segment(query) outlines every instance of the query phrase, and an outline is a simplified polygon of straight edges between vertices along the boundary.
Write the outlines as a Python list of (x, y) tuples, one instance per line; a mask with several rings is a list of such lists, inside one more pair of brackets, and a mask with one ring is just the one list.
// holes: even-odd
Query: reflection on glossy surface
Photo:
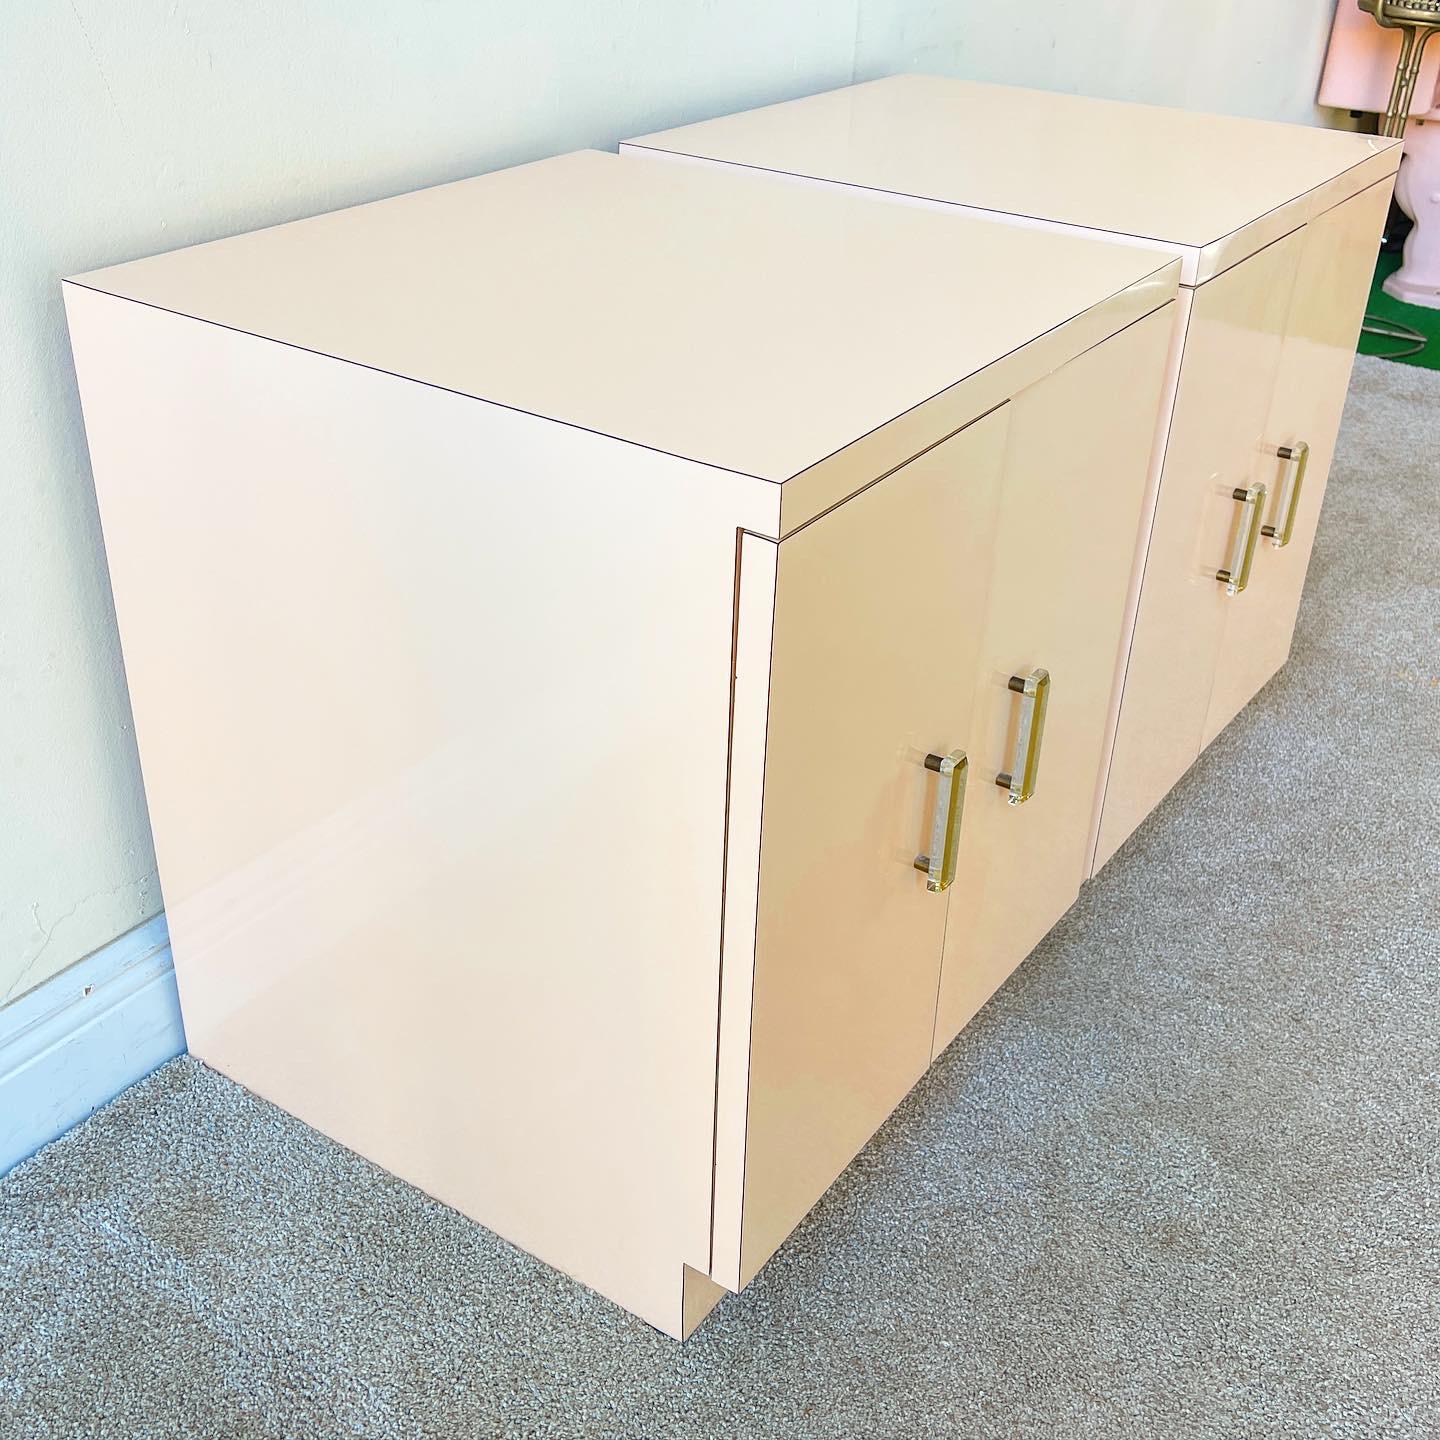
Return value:
[(912, 74), (899, 76), (638, 138), (633, 144), (1037, 220), (1113, 232), (1114, 236), (1213, 251), (1184, 281), (1193, 284), (1301, 224), (1318, 206), (1308, 199), (1289, 216), (1277, 213), (1313, 191), (1321, 199), (1339, 182), (1330, 205), (1394, 172), (1399, 159), (1396, 142), (1330, 130)]
[[(767, 480), (783, 480), (1155, 270), (1156, 265), (1096, 241), (1014, 231), (952, 215), (878, 208), (855, 194), (815, 192), (750, 175), (580, 152), (79, 276), (96, 288)], [(1024, 283), (996, 285), (996, 274), (1023, 276)]]

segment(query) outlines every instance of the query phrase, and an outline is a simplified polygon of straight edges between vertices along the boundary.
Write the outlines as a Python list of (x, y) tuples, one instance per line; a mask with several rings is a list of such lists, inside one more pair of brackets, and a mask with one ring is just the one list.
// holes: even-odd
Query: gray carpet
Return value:
[(0, 1433), (8, 1436), (401, 1437), (553, 1436), (802, 1437), (1363, 1437), (1440, 1435), (1440, 893), (1437, 877), (1440, 621), (1440, 373), (1360, 360), (1292, 663), (1217, 743), (931, 1074), (746, 1295), (729, 1298), (683, 1349), (188, 1060), (175, 1061), (0, 1183)]

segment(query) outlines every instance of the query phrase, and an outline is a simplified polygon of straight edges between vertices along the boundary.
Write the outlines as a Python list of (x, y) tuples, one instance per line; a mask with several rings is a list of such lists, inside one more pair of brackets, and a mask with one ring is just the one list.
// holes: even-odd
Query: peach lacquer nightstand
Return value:
[(1004, 219), (1020, 228), (1108, 237), (1112, 243), (1183, 261), (1170, 370), (1126, 628), (1127, 663), (1115, 692), (1115, 733), (1095, 801), (1093, 869), (1105, 862), (1214, 737), (1286, 660), (1400, 148), (1399, 142), (1333, 131), (922, 76), (899, 76), (637, 139), (626, 150), (766, 171), (888, 200)]
[[(987, 967), (955, 982), (972, 1009), (1072, 901), (1080, 885), (1180, 266), (1166, 255), (807, 189), (760, 176), (581, 153), (79, 276), (65, 292), (188, 1035), (196, 1056), (677, 1336), (750, 1279), (932, 1061), (946, 922), (996, 937)], [(995, 907), (1022, 883), (1028, 900), (1019, 923)]]

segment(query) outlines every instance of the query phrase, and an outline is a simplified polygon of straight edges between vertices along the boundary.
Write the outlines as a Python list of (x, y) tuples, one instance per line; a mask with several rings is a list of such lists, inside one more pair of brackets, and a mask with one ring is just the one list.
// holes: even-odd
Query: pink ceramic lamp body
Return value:
[[(1440, 43), (1438, 39), (1422, 66), (1405, 134), (1405, 155), (1396, 183), (1396, 198), (1416, 225), (1407, 239), (1402, 266), (1383, 283), (1385, 291), (1400, 300), (1430, 308), (1440, 308), (1440, 110), (1436, 104), (1440, 72)], [(1400, 30), (1381, 27), (1352, 0), (1339, 0), (1318, 98), (1322, 105), (1384, 114), (1400, 49)]]

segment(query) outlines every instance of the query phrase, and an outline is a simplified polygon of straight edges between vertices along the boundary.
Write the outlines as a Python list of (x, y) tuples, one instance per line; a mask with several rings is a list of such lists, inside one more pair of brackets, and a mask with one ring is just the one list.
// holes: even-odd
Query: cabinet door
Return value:
[[(946, 935), (934, 1049), (942, 1050), (1073, 902), (1083, 879), (1141, 511), (1175, 310), (1173, 304), (1142, 320), (1027, 391), (1012, 403), (988, 612), (971, 733), (971, 790)], [(1012, 686), (1039, 669), (1048, 675), (1043, 734), (1023, 723), (1040, 703)], [(1029, 735), (1038, 743), (1033, 793), (1016, 804)], [(995, 783), (1002, 772), (1015, 778), (1011, 788)]]
[(1255, 472), (1268, 486), (1267, 532), (1255, 555), (1251, 585), (1228, 609), (1203, 739), (1207, 745), (1286, 661), (1312, 549), (1380, 236), (1388, 210), (1391, 182), (1387, 179), (1316, 218), (1306, 226), (1265, 441)]
[(1250, 486), (1265, 429), (1303, 232), (1293, 233), (1194, 290), (1176, 396), (1127, 665), (1095, 859), (1098, 870), (1181, 777), (1199, 753), (1229, 606), (1238, 601), (1216, 577), (1231, 559), (1245, 515), (1234, 493)]
[[(722, 1025), (749, 1022), (750, 1040), (738, 1283), (746, 1284), (928, 1068), (949, 891), (932, 892), (914, 862), (929, 844), (940, 782), (925, 758), (965, 748), (985, 605), (1007, 410), (1001, 409), (937, 446), (780, 544), (776, 580), (751, 1014), (722, 1016)], [(731, 1177), (717, 1175), (717, 1195), (730, 1192)]]

